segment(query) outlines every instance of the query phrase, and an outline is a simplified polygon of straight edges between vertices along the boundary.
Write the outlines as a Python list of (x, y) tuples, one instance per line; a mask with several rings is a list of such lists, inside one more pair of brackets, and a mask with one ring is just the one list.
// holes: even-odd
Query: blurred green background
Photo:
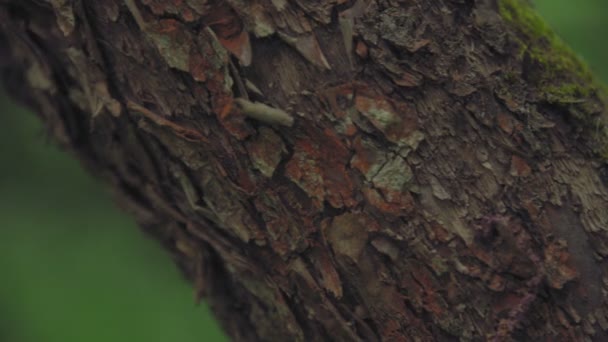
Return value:
[[(104, 187), (84, 173), (78, 163), (46, 140), (35, 116), (13, 105), (4, 96), (0, 96), (0, 237), (0, 341), (31, 342), (160, 341), (226, 341), (205, 305), (195, 307), (191, 287), (181, 276), (168, 257), (155, 242), (145, 237), (128, 217), (113, 205)], [(608, 80), (608, 46), (605, 42), (608, 34), (608, 0), (536, 0), (537, 7), (559, 34), (578, 52), (582, 55), (603, 80)]]

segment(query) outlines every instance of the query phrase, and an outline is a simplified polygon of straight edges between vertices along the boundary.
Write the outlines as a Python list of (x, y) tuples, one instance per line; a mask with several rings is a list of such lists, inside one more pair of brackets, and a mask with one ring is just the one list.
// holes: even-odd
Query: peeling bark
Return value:
[(197, 297), (208, 301), (227, 333), (235, 340), (291, 341), (528, 340), (607, 340), (608, 320), (606, 259), (608, 252), (606, 101), (589, 72), (522, 0), (360, 0), (352, 1), (128, 0), (0, 0), (0, 34), (2, 79), (11, 93), (38, 112), (50, 134), (93, 173), (111, 183), (121, 204), (130, 210), (143, 229), (160, 240), (195, 286)]

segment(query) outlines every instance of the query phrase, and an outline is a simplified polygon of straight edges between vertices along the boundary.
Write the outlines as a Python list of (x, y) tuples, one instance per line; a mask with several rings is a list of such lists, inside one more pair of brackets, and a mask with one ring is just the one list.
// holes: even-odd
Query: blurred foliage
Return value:
[(114, 206), (106, 189), (86, 174), (75, 159), (45, 140), (41, 123), (34, 115), (10, 104), (6, 98), (1, 98), (3, 113), (0, 117), (0, 164), (0, 337), (0, 341), (22, 342), (169, 341), (226, 341), (206, 306), (194, 304), (193, 290), (157, 243), (140, 232), (131, 218)]
[[(226, 341), (205, 306), (195, 307), (190, 286), (180, 275), (170, 259), (154, 241), (143, 237), (131, 219), (114, 206), (103, 186), (86, 175), (75, 160), (47, 142), (41, 125), (35, 116), (18, 108), (2, 97), (0, 120), (0, 309), (0, 341), (30, 342), (131, 341)], [(540, 12), (556, 30), (591, 66), (603, 80), (608, 80), (608, 45), (604, 44), (604, 34), (608, 34), (608, 23), (602, 21), (608, 13), (608, 0), (535, 0)]]
[(606, 44), (604, 35), (608, 33), (608, 1), (604, 0), (580, 0), (576, 1), (568, 0), (532, 0), (541, 14), (549, 23), (553, 28), (576, 52), (580, 54), (593, 70), (605, 83), (608, 82), (608, 44)]

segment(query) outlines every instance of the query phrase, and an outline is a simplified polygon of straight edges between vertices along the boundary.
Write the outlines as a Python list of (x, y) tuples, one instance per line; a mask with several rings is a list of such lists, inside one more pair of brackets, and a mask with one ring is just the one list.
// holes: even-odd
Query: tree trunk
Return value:
[(608, 156), (605, 99), (589, 72), (533, 12), (525, 0), (330, 0), (326, 1), (154, 0), (0, 0), (1, 72), (8, 91), (38, 112), (52, 136), (82, 161), (91, 172), (111, 183), (124, 207), (130, 209), (143, 229), (160, 240), (195, 286), (197, 296), (208, 301), (229, 336), (235, 340), (298, 341), (564, 340), (607, 340), (608, 172), (604, 162)]

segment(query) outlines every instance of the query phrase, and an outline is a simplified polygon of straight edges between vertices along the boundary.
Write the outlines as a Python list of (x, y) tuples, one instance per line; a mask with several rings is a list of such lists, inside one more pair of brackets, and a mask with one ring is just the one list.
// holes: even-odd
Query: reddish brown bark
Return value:
[(109, 181), (143, 228), (162, 242), (195, 285), (197, 295), (208, 301), (229, 335), (236, 340), (305, 341), (511, 340), (601, 340), (607, 338), (606, 277), (608, 194), (604, 159), (605, 105), (589, 75), (538, 21), (521, 0), (368, 1), (207, 1), (203, 0), (67, 1), (1, 0), (0, 9), (3, 78), (8, 90), (37, 111), (56, 140), (82, 160), (91, 172)]

